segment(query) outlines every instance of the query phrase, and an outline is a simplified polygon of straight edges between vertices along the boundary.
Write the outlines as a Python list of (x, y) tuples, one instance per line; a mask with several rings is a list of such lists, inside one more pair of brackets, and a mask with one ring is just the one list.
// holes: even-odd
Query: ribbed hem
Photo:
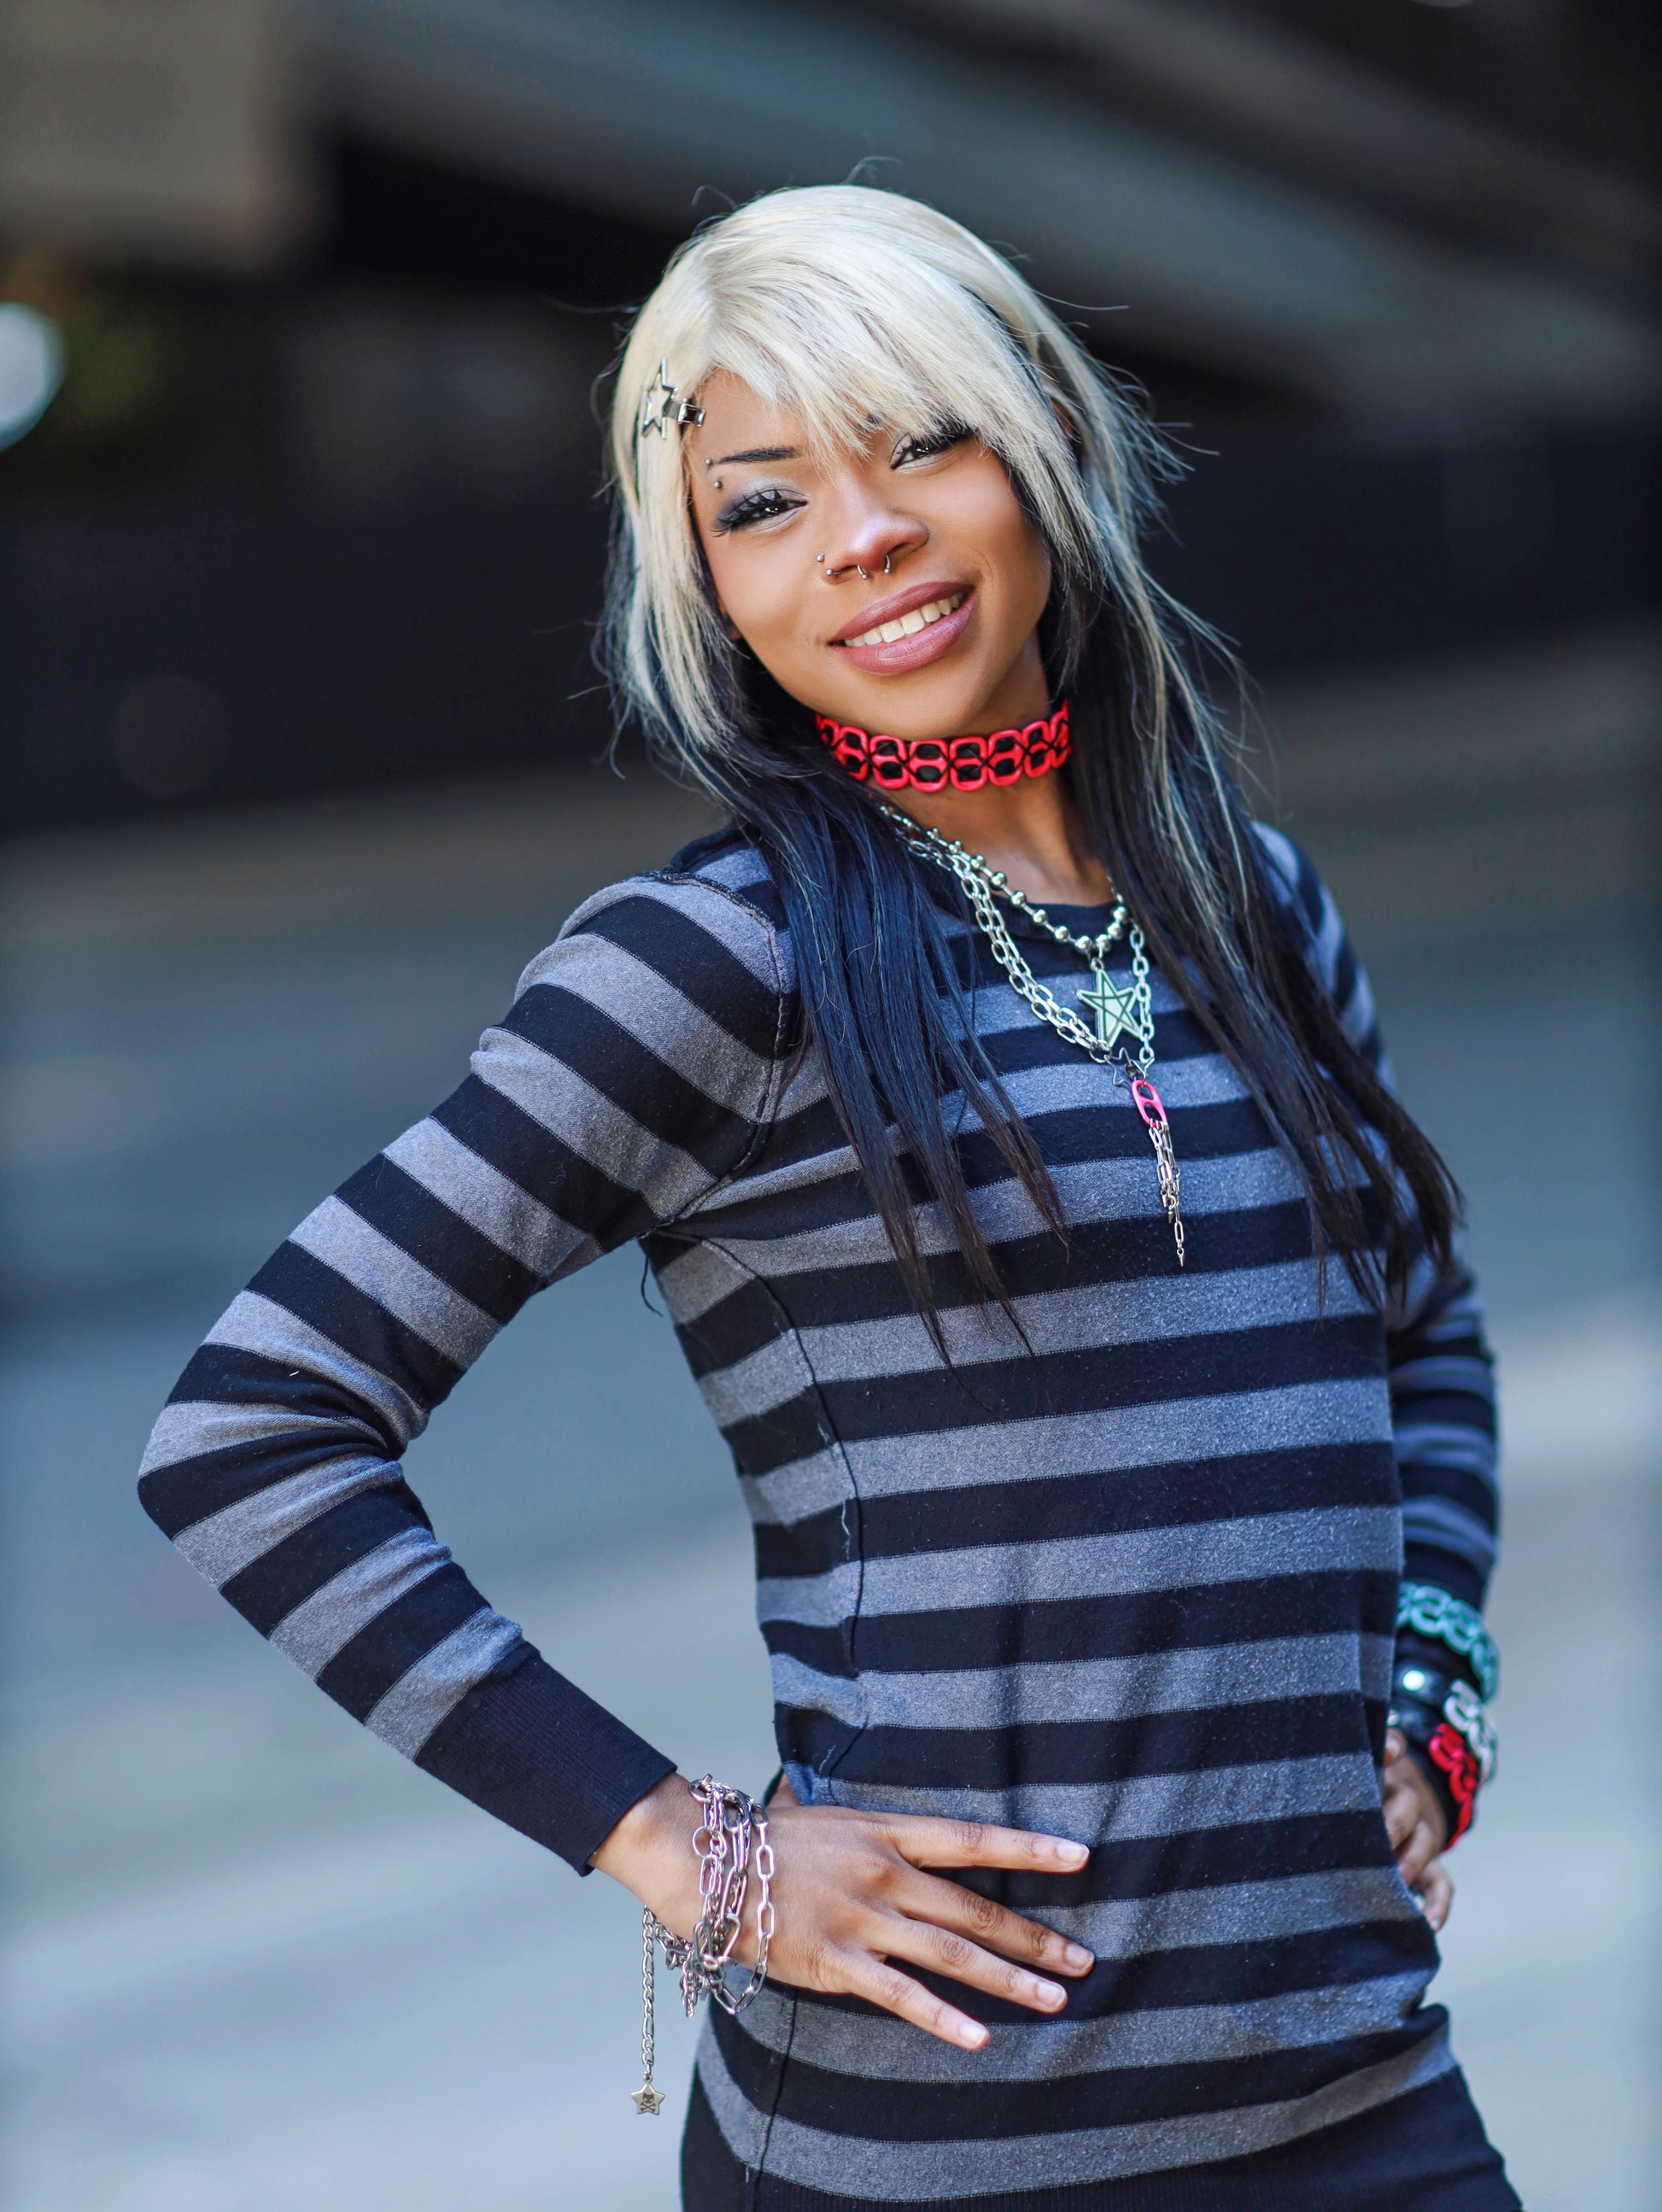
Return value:
[(579, 1873), (626, 1811), (673, 1769), (675, 1765), (535, 1654), (509, 1675), (488, 1680), (469, 1694), (434, 1734), (418, 1755), (417, 1764), (500, 1820), (560, 1856)]

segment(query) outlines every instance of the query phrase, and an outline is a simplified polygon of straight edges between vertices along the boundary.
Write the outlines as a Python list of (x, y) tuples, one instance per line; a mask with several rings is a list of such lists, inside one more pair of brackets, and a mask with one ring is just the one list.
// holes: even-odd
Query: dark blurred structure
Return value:
[(43, 319), (63, 344), (62, 390), (0, 460), (0, 691), (9, 822), (23, 830), (185, 806), (592, 757), (610, 732), (586, 651), (604, 550), (594, 396), (630, 304), (696, 221), (760, 187), (865, 174), (931, 199), (1019, 252), (1043, 288), (1071, 303), (1103, 356), (1139, 379), (1194, 463), (1155, 558), (1166, 579), (1270, 674), (1495, 642), (1649, 607), (1662, 584), (1655, 276), (1662, 216), (1652, 140), (1657, 74), (1635, 0), (1399, 0), (1366, 15), (1318, 0), (1201, 6), (1150, 0), (825, 0), (812, 7), (659, 0), (105, 0), (70, 10), (27, 0), (0, 26), (0, 295)]

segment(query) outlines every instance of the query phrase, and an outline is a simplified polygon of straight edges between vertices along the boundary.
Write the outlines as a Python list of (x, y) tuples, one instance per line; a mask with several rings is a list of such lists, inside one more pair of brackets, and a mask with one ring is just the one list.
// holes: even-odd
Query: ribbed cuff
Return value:
[(1409, 1541), (1404, 1548), (1403, 1581), (1430, 1583), (1481, 1612), (1486, 1587), (1485, 1578), (1471, 1564), (1458, 1554), (1425, 1542)]
[(533, 1653), (511, 1674), (490, 1680), (471, 1692), (429, 1738), (415, 1763), (495, 1816), (561, 1856), (579, 1873), (628, 1809), (674, 1768), (674, 1765)]

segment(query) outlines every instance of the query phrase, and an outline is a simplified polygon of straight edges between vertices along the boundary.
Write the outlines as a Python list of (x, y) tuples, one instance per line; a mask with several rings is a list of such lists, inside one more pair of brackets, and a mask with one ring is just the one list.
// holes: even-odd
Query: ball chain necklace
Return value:
[[(899, 832), (909, 850), (941, 867), (959, 884), (995, 958), (1012, 986), (1035, 1014), (1097, 1063), (1124, 1074), (1131, 1096), (1153, 1143), (1161, 1205), (1174, 1237), (1178, 1266), (1184, 1265), (1184, 1232), (1180, 1213), (1180, 1177), (1166, 1112), (1151, 1079), (1155, 1059), (1149, 964), (1143, 934), (1117, 894), (1107, 928), (1093, 936), (1077, 934), (1055, 921), (978, 854), (886, 803), (880, 811)], [(1060, 1002), (1032, 971), (1010, 933), (997, 904), (1001, 898), (1085, 961), (1092, 971), (1092, 983), (1079, 992), (1079, 1001), (1094, 1015), (1093, 1030)], [(1128, 930), (1132, 972), (1129, 984), (1117, 984), (1106, 969), (1106, 957)], [(1136, 1040), (1135, 1055), (1119, 1042), (1123, 1035)]]

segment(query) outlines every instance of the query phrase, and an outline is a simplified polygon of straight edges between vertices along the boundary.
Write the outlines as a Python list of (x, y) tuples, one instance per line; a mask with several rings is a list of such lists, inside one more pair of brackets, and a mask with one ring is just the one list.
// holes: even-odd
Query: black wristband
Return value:
[(1445, 1816), (1445, 1849), (1452, 1846), (1471, 1824), (1482, 1770), (1477, 1751), (1449, 1716), (1460, 1701), (1472, 1699), (1471, 1686), (1464, 1671), (1455, 1672), (1452, 1655), (1428, 1646), (1428, 1656), (1440, 1663), (1428, 1663), (1416, 1653), (1400, 1656), (1394, 1669), (1386, 1725), (1401, 1732), (1416, 1764), (1429, 1784)]

